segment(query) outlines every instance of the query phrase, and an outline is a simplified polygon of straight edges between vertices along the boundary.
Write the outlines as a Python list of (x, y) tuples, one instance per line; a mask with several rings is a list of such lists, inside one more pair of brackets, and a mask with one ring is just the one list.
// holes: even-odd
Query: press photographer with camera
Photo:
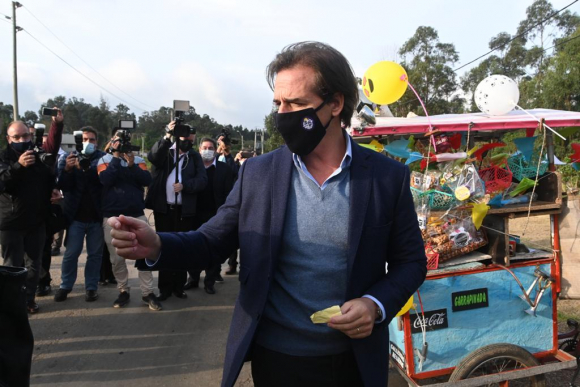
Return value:
[[(15, 121), (9, 124), (7, 131), (7, 148), (0, 152), (0, 180), (3, 186), (3, 191), (0, 197), (0, 242), (3, 260), (5, 266), (26, 267), (28, 271), (26, 284), (27, 306), (29, 314), (38, 312), (39, 308), (35, 300), (35, 295), (39, 278), (42, 255), (46, 234), (46, 222), (50, 213), (51, 199), (55, 185), (54, 164), (50, 163), (50, 157), (46, 157), (47, 153), (32, 142), (32, 136), (26, 124), (21, 121)], [(53, 119), (54, 126), (62, 125), (63, 118), (61, 113)], [(40, 144), (42, 144), (42, 134), (40, 134)]]
[(60, 159), (58, 171), (58, 187), (64, 192), (64, 212), (67, 226), (66, 249), (63, 257), (61, 269), (61, 284), (54, 297), (55, 302), (63, 302), (72, 290), (77, 277), (78, 259), (83, 249), (83, 245), (86, 237), (87, 258), (85, 268), (85, 301), (90, 302), (94, 301), (99, 297), (97, 292), (104, 238), (102, 224), (101, 202), (102, 186), (98, 176), (97, 167), (99, 160), (105, 156), (104, 152), (97, 149), (97, 131), (93, 128), (88, 126), (74, 132), (76, 147), (75, 151)]
[[(141, 220), (146, 221), (144, 214), (145, 203), (144, 198), (144, 187), (149, 186), (152, 181), (151, 175), (147, 168), (145, 160), (133, 154), (134, 147), (130, 143), (131, 135), (130, 128), (124, 127), (124, 123), (131, 121), (120, 121), (119, 126), (113, 129), (112, 133), (113, 137), (105, 148), (108, 153), (99, 159), (97, 168), (99, 175), (99, 179), (103, 186), (102, 199), (103, 228), (107, 247), (109, 252), (114, 275), (120, 292), (119, 296), (114, 302), (113, 306), (117, 308), (125, 306), (130, 300), (130, 288), (128, 284), (129, 273), (124, 259), (117, 255), (116, 251), (111, 244), (110, 227), (107, 222), (108, 218), (124, 214), (128, 214)], [(147, 303), (151, 310), (157, 311), (163, 309), (154, 293), (152, 272), (148, 271), (139, 271), (140, 288), (143, 302)]]
[(239, 168), (234, 159), (231, 153), (231, 146), (234, 141), (230, 136), (229, 130), (225, 129), (218, 135), (217, 142), (218, 146), (217, 151), (217, 159), (218, 161), (226, 163), (234, 172), (237, 175)]
[[(173, 121), (167, 125), (165, 136), (155, 143), (147, 156), (152, 165), (152, 172), (153, 181), (148, 190), (146, 201), (146, 207), (153, 210), (156, 230), (163, 231), (189, 231), (194, 229), (194, 225), (198, 195), (207, 187), (207, 177), (201, 156), (193, 148), (196, 130), (188, 125), (184, 125), (178, 117), (177, 122)], [(179, 298), (187, 298), (184, 288), (187, 278), (187, 272), (183, 270), (159, 270), (158, 286), (160, 293), (159, 299), (163, 301), (173, 294)], [(178, 158), (178, 168), (176, 168), (176, 151), (179, 147)]]
[[(61, 110), (56, 107), (50, 108), (42, 108), (43, 116), (51, 117), (51, 124), (50, 129), (47, 134), (45, 125), (41, 123), (30, 123), (29, 126), (30, 131), (33, 136), (36, 149), (40, 150), (44, 158), (49, 157), (45, 161), (49, 164), (55, 163), (54, 168), (55, 178), (57, 173), (56, 168), (57, 161), (61, 153), (66, 153), (60, 148), (62, 140), (62, 135), (64, 127), (64, 118)], [(46, 223), (47, 227), (45, 243), (42, 258), (38, 284), (36, 294), (37, 297), (45, 296), (51, 293), (51, 285), (52, 279), (50, 274), (50, 270), (52, 259), (51, 246), (55, 238), (55, 232), (59, 236), (62, 242), (62, 209), (61, 202), (62, 196), (59, 190), (54, 190), (50, 213)]]

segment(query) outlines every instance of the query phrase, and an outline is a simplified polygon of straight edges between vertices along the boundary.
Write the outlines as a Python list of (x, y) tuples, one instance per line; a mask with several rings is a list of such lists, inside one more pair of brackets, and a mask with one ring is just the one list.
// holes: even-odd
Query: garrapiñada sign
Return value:
[(488, 307), (488, 288), (482, 288), (478, 289), (452, 293), (452, 311), (454, 312), (474, 309)]

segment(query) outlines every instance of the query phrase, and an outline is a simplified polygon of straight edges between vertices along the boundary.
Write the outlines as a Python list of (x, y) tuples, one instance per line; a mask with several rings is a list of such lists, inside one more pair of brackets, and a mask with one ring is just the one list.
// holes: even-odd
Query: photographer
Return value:
[(67, 295), (71, 292), (77, 277), (78, 258), (82, 251), (84, 241), (86, 236), (87, 258), (85, 268), (85, 301), (90, 302), (97, 300), (98, 296), (97, 292), (103, 245), (104, 239), (102, 225), (101, 201), (102, 185), (98, 177), (97, 168), (98, 162), (106, 153), (97, 149), (97, 131), (91, 127), (83, 127), (79, 133), (75, 132), (75, 141), (77, 145), (77, 150), (60, 159), (58, 169), (59, 173), (58, 186), (64, 193), (65, 203), (65, 213), (67, 228), (66, 249), (62, 260), (61, 285), (54, 297), (55, 302), (61, 302), (67, 299)]
[[(62, 195), (56, 189), (53, 193), (53, 199), (51, 205), (51, 213), (47, 222), (47, 227), (45, 243), (43, 250), (39, 279), (36, 295), (38, 297), (46, 296), (51, 293), (51, 285), (52, 279), (50, 273), (50, 269), (53, 255), (51, 250), (55, 235), (60, 235), (61, 243), (64, 229), (59, 229), (61, 226), (57, 220), (62, 220), (62, 210), (61, 203)], [(51, 126), (48, 133), (44, 132), (41, 147), (45, 152), (54, 156), (55, 167), (54, 172), (57, 176), (56, 164), (62, 153), (66, 153), (61, 149), (62, 135), (64, 126), (63, 121), (63, 115), (60, 109), (54, 107), (52, 112), (56, 112), (56, 116), (52, 116)], [(36, 135), (36, 129), (45, 129), (45, 125), (41, 123), (29, 124), (29, 128), (32, 135)]]
[[(3, 193), (0, 197), (0, 243), (4, 265), (9, 266), (21, 267), (25, 266), (28, 270), (26, 285), (27, 303), (28, 313), (37, 313), (39, 308), (35, 301), (35, 294), (38, 283), (41, 262), (46, 233), (46, 227), (45, 222), (50, 212), (51, 198), (55, 184), (54, 165), (47, 165), (41, 161), (41, 153), (33, 149), (32, 137), (28, 127), (22, 121), (15, 121), (9, 124), (7, 131), (8, 147), (0, 153), (0, 180), (3, 184)], [(61, 113), (59, 123), (63, 122)], [(54, 117), (53, 122), (57, 121), (58, 117)]]
[[(128, 284), (129, 273), (124, 259), (118, 256), (111, 244), (110, 227), (106, 221), (110, 217), (125, 214), (147, 221), (144, 215), (144, 187), (149, 186), (152, 180), (151, 176), (143, 159), (133, 154), (131, 150), (130, 137), (129, 131), (113, 128), (113, 136), (106, 149), (109, 153), (99, 159), (98, 166), (99, 179), (103, 186), (102, 203), (102, 211), (104, 219), (103, 226), (105, 240), (109, 252), (114, 274), (120, 294), (112, 306), (119, 308), (124, 306), (130, 301), (130, 288)], [(160, 311), (162, 307), (153, 291), (153, 277), (151, 271), (138, 271), (143, 302), (149, 305), (150, 310)]]
[(239, 168), (231, 154), (231, 147), (232, 141), (229, 134), (228, 130), (223, 130), (218, 137), (217, 142), (218, 146), (217, 151), (217, 160), (225, 163), (231, 168), (236, 175), (237, 175)]
[[(187, 136), (179, 137), (178, 183), (176, 183), (175, 155), (177, 142), (171, 142), (175, 129), (175, 120), (167, 126), (166, 135), (155, 143), (148, 155), (148, 159), (153, 164), (152, 171), (153, 181), (148, 190), (146, 201), (146, 207), (154, 211), (155, 226), (157, 231), (188, 231), (193, 230), (198, 196), (207, 186), (207, 177), (201, 156), (192, 148), (195, 141), (195, 129), (184, 125), (179, 128)], [(188, 273), (184, 270), (176, 271), (161, 270), (159, 274), (158, 285), (160, 293), (159, 300), (165, 300), (173, 294), (179, 298), (187, 298), (184, 288)]]

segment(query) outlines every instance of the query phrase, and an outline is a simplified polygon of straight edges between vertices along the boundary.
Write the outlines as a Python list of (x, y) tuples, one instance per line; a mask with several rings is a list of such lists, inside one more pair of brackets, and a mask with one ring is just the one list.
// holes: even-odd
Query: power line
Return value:
[(35, 19), (47, 30), (62, 44), (84, 63), (96, 73), (100, 76), (111, 85), (121, 92), (140, 104), (151, 108), (155, 110), (155, 108), (141, 101), (140, 101), (121, 89), (108, 79), (97, 70), (81, 57), (71, 48), (66, 44), (54, 33), (39, 19), (25, 6), (23, 4), (23, 8)]
[(124, 100), (118, 96), (102, 86), (77, 69), (57, 54), (47, 46), (27, 31), (26, 29), (21, 30), (26, 33), (46, 49), (62, 61), (74, 70), (99, 88), (121, 101), (137, 109), (142, 111), (146, 111), (146, 110)]
[(550, 47), (543, 50), (543, 52), (547, 51), (548, 50), (564, 44), (570, 41), (580, 38), (580, 35), (578, 35), (572, 38), (568, 39), (561, 41), (554, 45)]
[(528, 32), (537, 26), (543, 23), (569, 7), (580, 0), (576, 0), (559, 10), (548, 16), (548, 17), (532, 26), (525, 31), (509, 40), (509, 41), (493, 49), (471, 61), (453, 70), (455, 72), (471, 64), (499, 49), (504, 47), (508, 44), (517, 39), (523, 36)]

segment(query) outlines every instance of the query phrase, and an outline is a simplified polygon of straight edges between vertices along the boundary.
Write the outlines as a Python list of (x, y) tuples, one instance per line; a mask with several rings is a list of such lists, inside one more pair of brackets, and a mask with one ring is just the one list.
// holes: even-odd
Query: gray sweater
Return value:
[(348, 337), (341, 332), (330, 328), (325, 324), (313, 324), (310, 319), (310, 314), (334, 305), (342, 305), (345, 301), (347, 281), (347, 264), (350, 181), (350, 169), (346, 168), (328, 181), (328, 185), (322, 190), (298, 168), (293, 168), (292, 181), (286, 213), (281, 253), (277, 261), (273, 280), (265, 309), (255, 339), (258, 344), (272, 350), (295, 356), (319, 356), (337, 354), (347, 351), (350, 347)]

